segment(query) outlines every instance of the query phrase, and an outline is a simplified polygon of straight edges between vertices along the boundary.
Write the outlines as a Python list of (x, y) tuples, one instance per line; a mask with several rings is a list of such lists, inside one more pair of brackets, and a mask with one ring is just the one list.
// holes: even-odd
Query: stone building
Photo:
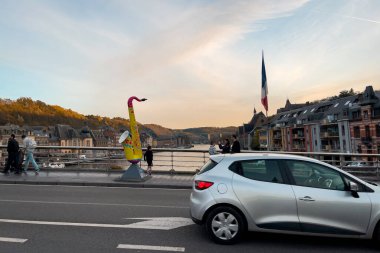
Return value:
[[(267, 150), (280, 151), (303, 152), (363, 153), (367, 154), (380, 153), (380, 92), (375, 92), (372, 86), (367, 86), (365, 90), (362, 94), (324, 100), (316, 103), (297, 104), (293, 105), (287, 100), (284, 108), (280, 108), (275, 115), (267, 119), (267, 123), (256, 126), (261, 144), (265, 143), (263, 138), (267, 138)], [(239, 128), (239, 135), (241, 136), (247, 128), (247, 124)], [(251, 139), (256, 133), (256, 131), (250, 131)], [(265, 116), (261, 120), (265, 122)], [(255, 128), (250, 125), (248, 127)]]

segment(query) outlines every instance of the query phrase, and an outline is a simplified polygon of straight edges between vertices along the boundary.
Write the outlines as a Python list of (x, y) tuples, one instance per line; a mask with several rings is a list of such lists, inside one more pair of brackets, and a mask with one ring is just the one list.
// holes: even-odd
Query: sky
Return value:
[(144, 124), (157, 124), (170, 128), (179, 129), (208, 126), (220, 127), (241, 125), (250, 121), (255, 107), (258, 113), (265, 110), (261, 103), (261, 63), (263, 50), (267, 76), (269, 108), (268, 115), (275, 114), (277, 109), (283, 107), (287, 99), (294, 103), (303, 103), (335, 95), (344, 90), (352, 89), (362, 92), (368, 84), (380, 90), (380, 0), (251, 0), (247, 1), (199, 0), (65, 0), (0, 0), (0, 98), (16, 99), (20, 97), (28, 97), (53, 105), (59, 105), (86, 115), (128, 118), (127, 99), (132, 96), (149, 99), (141, 103), (134, 101), (136, 120)]

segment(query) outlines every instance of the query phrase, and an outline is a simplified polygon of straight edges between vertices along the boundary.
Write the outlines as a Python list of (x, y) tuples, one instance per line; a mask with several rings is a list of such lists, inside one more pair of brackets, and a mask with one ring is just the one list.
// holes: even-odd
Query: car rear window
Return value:
[(217, 164), (216, 162), (210, 159), (207, 163), (203, 165), (203, 166), (197, 174), (202, 174), (214, 168)]
[(284, 181), (279, 168), (277, 161), (273, 160), (248, 160), (244, 161), (234, 162), (229, 168), (232, 171), (244, 177), (254, 180), (267, 182), (278, 183), (283, 183)]

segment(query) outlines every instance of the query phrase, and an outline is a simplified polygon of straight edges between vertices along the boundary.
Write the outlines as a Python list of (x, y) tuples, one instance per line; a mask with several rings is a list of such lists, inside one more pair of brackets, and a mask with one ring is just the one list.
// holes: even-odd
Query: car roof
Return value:
[(318, 161), (318, 160), (310, 158), (303, 156), (284, 154), (272, 153), (267, 152), (269, 153), (244, 153), (230, 154), (226, 154), (214, 155), (210, 157), (213, 160), (218, 162), (219, 161), (223, 159), (231, 160), (236, 161), (234, 160), (263, 159), (294, 159), (308, 161)]

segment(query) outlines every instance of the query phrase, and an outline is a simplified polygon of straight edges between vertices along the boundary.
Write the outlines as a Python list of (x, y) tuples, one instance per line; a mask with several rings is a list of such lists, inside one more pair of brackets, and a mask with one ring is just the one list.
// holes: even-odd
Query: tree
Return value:
[(339, 97), (339, 98), (351, 96), (358, 94), (351, 88), (350, 90), (344, 90), (340, 92)]

